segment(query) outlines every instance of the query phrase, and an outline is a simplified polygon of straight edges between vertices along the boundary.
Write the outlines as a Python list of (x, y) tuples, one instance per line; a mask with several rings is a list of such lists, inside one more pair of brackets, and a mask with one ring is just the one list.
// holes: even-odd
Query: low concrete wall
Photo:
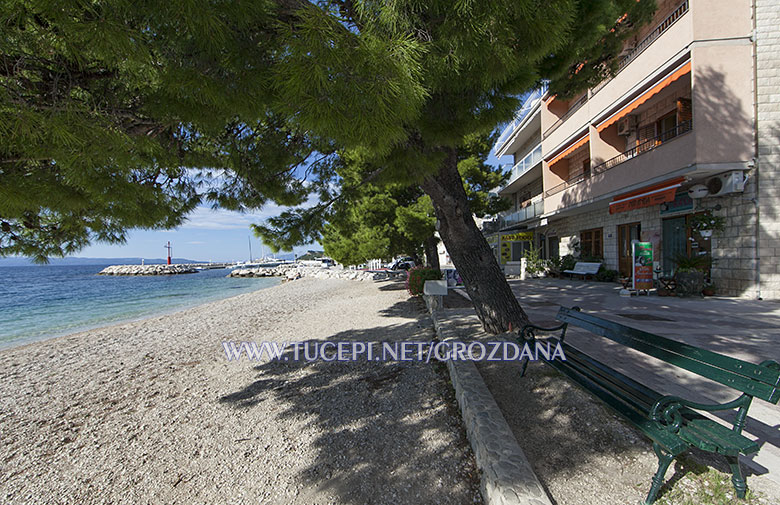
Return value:
[[(551, 501), (544, 490), (493, 397), (473, 362), (448, 361), (447, 365), (461, 411), (468, 437), (474, 452), (478, 468), (481, 472), (481, 490), (486, 505), (552, 505)], [(446, 324), (446, 311), (432, 310), (432, 317), (437, 334), (442, 341), (455, 339), (464, 340), (465, 336), (459, 335)]]

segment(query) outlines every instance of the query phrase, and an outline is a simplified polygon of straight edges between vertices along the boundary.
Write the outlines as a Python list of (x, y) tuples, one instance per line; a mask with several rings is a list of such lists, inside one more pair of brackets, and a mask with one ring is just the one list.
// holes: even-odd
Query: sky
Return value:
[[(167, 254), (165, 247), (169, 240), (173, 248), (173, 257), (203, 261), (249, 261), (249, 242), (251, 241), (252, 256), (255, 260), (265, 254), (270, 256), (271, 253), (252, 232), (249, 227), (252, 223), (262, 223), (266, 218), (280, 214), (286, 208), (271, 204), (257, 212), (243, 214), (225, 210), (213, 210), (208, 207), (198, 207), (190, 216), (186, 223), (174, 230), (130, 230), (125, 244), (114, 245), (108, 244), (93, 244), (73, 256), (93, 258), (117, 258), (136, 257), (153, 259), (164, 258)], [(293, 252), (300, 255), (309, 250), (323, 250), (322, 246), (317, 243), (295, 248)], [(492, 153), (487, 162), (494, 165), (500, 162)], [(511, 162), (511, 156), (501, 163)]]
[[(269, 257), (271, 253), (252, 232), (249, 227), (252, 223), (260, 223), (267, 218), (278, 214), (284, 209), (275, 205), (269, 205), (259, 212), (243, 214), (225, 210), (213, 210), (208, 207), (198, 207), (190, 216), (186, 223), (174, 230), (133, 230), (129, 232), (127, 242), (119, 245), (103, 244), (94, 244), (82, 250), (74, 256), (100, 258), (122, 258), (127, 257), (156, 258), (164, 258), (167, 254), (165, 247), (169, 240), (173, 248), (173, 257), (206, 261), (249, 261), (249, 242), (251, 241), (252, 255), (254, 259), (261, 257), (264, 251)], [(299, 255), (309, 250), (323, 250), (319, 244), (314, 244), (297, 248), (293, 251)]]

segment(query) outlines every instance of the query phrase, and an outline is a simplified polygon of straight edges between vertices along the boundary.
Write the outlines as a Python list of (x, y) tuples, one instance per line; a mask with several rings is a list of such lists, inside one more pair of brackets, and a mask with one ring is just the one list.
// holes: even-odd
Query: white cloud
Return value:
[[(281, 206), (270, 202), (258, 211), (242, 213), (221, 209), (216, 210), (205, 206), (199, 206), (189, 215), (186, 222), (177, 229), (184, 230), (191, 229), (204, 230), (222, 230), (249, 229), (250, 224), (259, 224), (269, 218), (280, 214), (289, 207)], [(312, 194), (302, 206), (306, 207), (315, 206), (318, 202), (317, 194)]]
[(250, 224), (258, 223), (276, 213), (279, 209), (275, 209), (262, 212), (248, 213), (242, 213), (220, 209), (214, 210), (207, 207), (198, 207), (188, 216), (187, 221), (178, 229), (221, 230), (243, 229), (248, 230)]

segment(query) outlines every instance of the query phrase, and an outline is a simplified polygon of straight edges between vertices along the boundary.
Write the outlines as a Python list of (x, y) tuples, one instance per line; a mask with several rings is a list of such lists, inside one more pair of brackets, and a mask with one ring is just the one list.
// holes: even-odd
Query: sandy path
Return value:
[(228, 362), (222, 350), (222, 340), (429, 340), (433, 333), (426, 315), (392, 284), (306, 279), (168, 315), (91, 331), (0, 352), (0, 503), (255, 503), (336, 504), (473, 503), (478, 497), (474, 466), (450, 389), (437, 366), (406, 363), (286, 363)]

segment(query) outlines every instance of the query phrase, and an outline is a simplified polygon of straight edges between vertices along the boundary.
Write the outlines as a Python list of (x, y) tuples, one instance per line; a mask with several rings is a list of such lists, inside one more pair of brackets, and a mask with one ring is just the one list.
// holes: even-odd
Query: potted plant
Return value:
[(702, 293), (705, 296), (714, 296), (716, 291), (716, 287), (714, 283), (711, 281), (706, 281), (703, 288)]
[(714, 215), (711, 210), (707, 210), (707, 211), (693, 215), (690, 220), (690, 226), (693, 231), (698, 233), (702, 238), (708, 238), (712, 236), (713, 232), (722, 232), (725, 228), (725, 217)]
[(675, 257), (674, 262), (676, 264), (675, 275), (675, 282), (676, 286), (675, 291), (678, 296), (692, 296), (701, 295), (704, 287), (706, 272), (710, 267), (712, 263), (710, 256), (706, 254), (702, 255), (689, 256), (685, 254), (680, 254)]

